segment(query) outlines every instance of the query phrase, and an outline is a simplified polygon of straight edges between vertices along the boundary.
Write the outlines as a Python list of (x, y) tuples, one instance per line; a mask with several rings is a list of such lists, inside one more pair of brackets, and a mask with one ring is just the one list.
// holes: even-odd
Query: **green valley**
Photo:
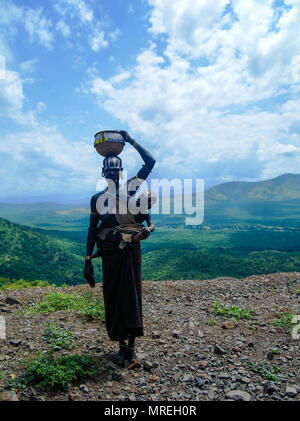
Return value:
[[(245, 277), (250, 275), (282, 271), (286, 272), (300, 271), (300, 176), (287, 174), (275, 179), (254, 183), (226, 183), (212, 188), (205, 192), (205, 217), (204, 224), (197, 226), (184, 226), (184, 215), (153, 215), (156, 230), (147, 241), (142, 242), (143, 254), (143, 279), (150, 280), (207, 279), (222, 276)], [(59, 285), (65, 284), (72, 285), (85, 282), (82, 273), (86, 238), (89, 221), (89, 210), (87, 204), (69, 205), (46, 203), (17, 205), (0, 203), (0, 255), (0, 274), (4, 286), (22, 279), (28, 282), (37, 282), (41, 281)], [(96, 280), (101, 282), (101, 258), (94, 261)]]

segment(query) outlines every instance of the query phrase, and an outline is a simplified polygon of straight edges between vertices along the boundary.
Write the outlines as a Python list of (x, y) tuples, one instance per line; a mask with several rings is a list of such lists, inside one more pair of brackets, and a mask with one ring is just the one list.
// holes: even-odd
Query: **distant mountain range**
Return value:
[[(294, 226), (300, 226), (300, 174), (285, 174), (270, 180), (251, 182), (228, 182), (213, 187), (205, 191), (205, 224), (212, 225), (250, 224)], [(88, 200), (72, 204), (66, 204), (49, 202), (18, 204), (0, 203), (0, 216), (15, 222), (45, 229), (58, 230), (68, 230), (70, 239), (78, 240), (78, 231), (86, 232), (88, 227), (90, 210)], [(185, 215), (172, 215), (153, 215), (154, 222), (159, 226), (185, 226)]]
[(282, 201), (300, 199), (300, 174), (284, 174), (273, 179), (255, 182), (238, 182), (236, 181), (224, 183), (211, 188), (205, 192), (205, 199), (210, 202), (229, 201), (235, 201), (239, 202), (250, 201)]

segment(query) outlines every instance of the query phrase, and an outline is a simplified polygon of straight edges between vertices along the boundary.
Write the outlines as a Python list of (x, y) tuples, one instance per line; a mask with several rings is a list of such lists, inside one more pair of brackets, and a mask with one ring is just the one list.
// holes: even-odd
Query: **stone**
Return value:
[(181, 333), (181, 332), (177, 330), (173, 330), (173, 335), (171, 335), (175, 338), (179, 338)]
[(232, 329), (236, 327), (236, 325), (234, 321), (230, 320), (229, 321), (225, 321), (222, 325), (222, 328), (225, 329)]
[(222, 379), (229, 379), (230, 377), (230, 375), (228, 373), (222, 372), (219, 374), (219, 378)]
[(28, 343), (27, 346), (31, 352), (32, 351), (35, 350), (35, 346), (31, 343)]
[(187, 383), (191, 383), (194, 382), (194, 377), (192, 375), (186, 374), (183, 378), (183, 380), (182, 381)]
[(10, 344), (14, 346), (19, 346), (23, 343), (22, 342), (21, 340), (12, 340), (14, 339), (10, 340)]
[(11, 313), (13, 312), (9, 309), (5, 307), (1, 307), (0, 310), (2, 313)]
[(267, 381), (264, 385), (264, 392), (271, 395), (275, 392), (277, 392), (277, 389), (274, 383), (270, 381)]
[(196, 380), (196, 383), (199, 388), (203, 387), (205, 384), (206, 383), (205, 380), (198, 378), (194, 379)]
[(10, 296), (8, 296), (5, 301), (7, 303), (5, 304), (14, 305), (20, 305), (21, 303), (21, 302), (14, 298)]
[(232, 350), (232, 352), (238, 353), (242, 352), (242, 348), (238, 347), (233, 347)]
[(15, 392), (13, 391), (4, 391), (0, 396), (0, 401), (17, 401), (19, 400)]
[(124, 380), (125, 378), (125, 374), (123, 373), (116, 373), (118, 372), (113, 371), (112, 375), (112, 379), (117, 381), (119, 382)]
[(159, 331), (154, 331), (152, 332), (152, 336), (155, 340), (156, 339), (160, 338), (160, 334)]
[(80, 385), (79, 389), (83, 391), (85, 393), (89, 393), (89, 389), (86, 385), (82, 384), (83, 385)]
[(218, 345), (216, 344), (214, 344), (213, 351), (215, 354), (220, 355), (225, 355), (227, 352), (222, 348)]
[(153, 366), (152, 362), (146, 360), (143, 362), (143, 366), (144, 370), (149, 371), (153, 368)]
[(252, 396), (248, 393), (244, 391), (240, 390), (232, 390), (226, 394), (226, 398), (228, 399), (232, 399), (236, 401), (250, 401), (251, 397)]
[(297, 394), (297, 389), (295, 387), (291, 386), (287, 386), (286, 389), (286, 395), (289, 397), (295, 397)]

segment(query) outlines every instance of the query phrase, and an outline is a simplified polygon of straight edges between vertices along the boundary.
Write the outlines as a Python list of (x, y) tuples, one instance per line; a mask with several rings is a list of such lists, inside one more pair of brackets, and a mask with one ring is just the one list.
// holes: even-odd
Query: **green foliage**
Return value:
[[(300, 271), (299, 202), (259, 202), (235, 203), (222, 199), (222, 206), (206, 202), (206, 224), (195, 227), (185, 227), (183, 215), (153, 215), (153, 220), (158, 223), (156, 230), (147, 241), (142, 241), (143, 255), (143, 279), (150, 280), (210, 279), (222, 276), (241, 278), (255, 274)], [(15, 224), (0, 218), (0, 275), (10, 278), (4, 282), (5, 286), (22, 287), (23, 281), (15, 283), (15, 279), (26, 278), (26, 282), (33, 282), (37, 279), (44, 280), (51, 284), (62, 285), (73, 285), (84, 283), (83, 270), (88, 220), (88, 215), (82, 208), (70, 209), (66, 206), (44, 204), (37, 207), (33, 205), (23, 205), (18, 208), (0, 205), (0, 212), (10, 214), (20, 222), (46, 227), (48, 231)], [(95, 277), (97, 281), (102, 281), (101, 259), (96, 259), (94, 263)], [(276, 208), (276, 218), (271, 215)]]
[(298, 295), (300, 295), (300, 289), (296, 289), (295, 293)]
[(227, 308), (225, 306), (221, 305), (220, 301), (218, 301), (214, 304), (213, 309), (214, 307), (214, 313), (218, 316), (222, 316), (231, 318), (237, 321), (241, 319), (244, 319), (251, 320), (254, 313), (255, 313), (254, 310), (245, 310), (235, 306)]
[(293, 327), (292, 322), (292, 321), (295, 316), (296, 315), (292, 312), (286, 311), (288, 312), (279, 312), (277, 315), (277, 320), (273, 321), (273, 325), (286, 331), (291, 332)]
[[(65, 238), (58, 238), (36, 229), (15, 224), (0, 218), (0, 276), (12, 279), (17, 279), (24, 278), (29, 281), (43, 280), (49, 283), (59, 285), (64, 284), (73, 285), (85, 282), (83, 275), (83, 268), (84, 264), (83, 259), (84, 251), (80, 255), (81, 247), (77, 244)], [(100, 280), (101, 276), (99, 269), (95, 269), (96, 278)]]
[(60, 292), (51, 292), (40, 302), (32, 305), (26, 310), (27, 314), (45, 314), (57, 311), (64, 310), (72, 310), (81, 315), (90, 319), (104, 319), (104, 304), (99, 298), (95, 298), (90, 294), (81, 295), (71, 294), (67, 294)]
[[(176, 239), (167, 241), (168, 237), (166, 232), (165, 239), (157, 249), (144, 253), (143, 258), (143, 279), (156, 281), (163, 280), (198, 279), (209, 279), (223, 276), (227, 276), (241, 278), (255, 274), (263, 274), (268, 273), (300, 271), (300, 252), (295, 252), (273, 251), (269, 250), (263, 251), (247, 251), (236, 248), (232, 249), (224, 247), (222, 241), (222, 247), (205, 249), (205, 243), (202, 244), (203, 248), (193, 248), (193, 239), (185, 248), (177, 246)], [(201, 239), (199, 232), (194, 230), (195, 243), (197, 235)], [(211, 238), (214, 238), (215, 232), (211, 231)], [(180, 242), (181, 243), (185, 237), (181, 237)], [(178, 232), (176, 237), (180, 238)], [(231, 247), (235, 247), (233, 242)], [(149, 246), (143, 246), (144, 249)], [(153, 236), (156, 235), (154, 231)], [(245, 236), (247, 239), (247, 232)]]
[(215, 326), (216, 325), (216, 321), (214, 319), (210, 319), (209, 322), (208, 320), (206, 324), (209, 326)]
[(31, 281), (21, 279), (15, 280), (17, 279), (11, 279), (0, 277), (0, 289), (5, 290), (3, 289), (8, 289), (12, 290), (17, 289), (22, 289), (40, 287), (54, 287), (57, 285), (52, 284), (48, 283), (50, 282), (37, 280)]
[(71, 350), (74, 346), (72, 343), (73, 337), (74, 339), (74, 334), (71, 332), (60, 328), (54, 323), (49, 323), (45, 331), (42, 339), (49, 344), (52, 351), (56, 351), (64, 349), (69, 350)]
[(25, 362), (25, 372), (10, 382), (10, 388), (13, 389), (25, 388), (31, 385), (42, 391), (59, 390), (78, 380), (83, 377), (95, 377), (101, 370), (99, 359), (97, 357), (76, 355), (62, 356), (55, 357), (55, 356), (39, 352), (33, 360)]
[(279, 367), (270, 363), (269, 361), (262, 361), (264, 362), (254, 363), (249, 362), (249, 366), (253, 372), (255, 372), (261, 375), (264, 379), (269, 380), (276, 382), (280, 380), (280, 377), (276, 374), (281, 371)]

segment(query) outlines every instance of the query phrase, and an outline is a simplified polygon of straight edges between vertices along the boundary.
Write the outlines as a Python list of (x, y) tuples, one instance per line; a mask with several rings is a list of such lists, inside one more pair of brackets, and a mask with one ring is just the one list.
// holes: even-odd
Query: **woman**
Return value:
[[(129, 367), (134, 366), (137, 360), (135, 349), (135, 337), (144, 336), (142, 308), (142, 261), (140, 241), (132, 242), (123, 248), (119, 247), (123, 238), (121, 232), (112, 228), (120, 225), (117, 215), (111, 211), (104, 214), (99, 207), (101, 197), (108, 189), (94, 195), (91, 200), (91, 208), (90, 223), (87, 241), (87, 251), (85, 261), (84, 275), (91, 287), (95, 286), (94, 274), (91, 257), (97, 240), (98, 252), (102, 259), (103, 283), (103, 293), (105, 308), (106, 328), (111, 341), (119, 341), (119, 351), (114, 356), (114, 361), (123, 366), (126, 360), (130, 363)], [(148, 177), (156, 162), (152, 155), (137, 142), (126, 132), (122, 131), (123, 139), (129, 143), (138, 151), (144, 162), (143, 166), (138, 172), (136, 176), (128, 180), (125, 187), (135, 186), (127, 192), (128, 198), (136, 193), (143, 181)], [(122, 160), (117, 156), (104, 158), (102, 174), (108, 182), (114, 182), (116, 187), (116, 199), (120, 192), (119, 180), (122, 175)], [(139, 239), (146, 239), (153, 229), (153, 225), (143, 229), (139, 235)], [(99, 221), (101, 221), (101, 227), (105, 226), (107, 230), (104, 237), (98, 230)], [(108, 200), (105, 200), (103, 205), (107, 206)]]

